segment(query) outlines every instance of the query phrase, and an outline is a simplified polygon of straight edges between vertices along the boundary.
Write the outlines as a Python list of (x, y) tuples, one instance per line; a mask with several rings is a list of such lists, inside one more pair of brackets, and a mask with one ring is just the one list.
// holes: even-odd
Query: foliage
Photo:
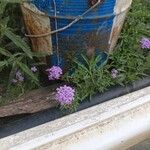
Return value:
[(116, 48), (116, 50), (111, 56), (112, 62), (112, 66), (120, 69), (122, 76), (121, 82), (128, 83), (133, 82), (133, 81), (138, 79), (145, 74), (146, 69), (148, 74), (150, 73), (150, 68), (149, 61), (150, 55), (149, 50), (143, 49), (142, 49), (140, 45), (140, 41), (142, 37), (150, 37), (150, 13), (149, 15), (150, 9), (150, 4), (148, 0), (136, 0), (133, 4), (123, 28), (123, 30), (120, 37), (119, 42)]
[[(26, 77), (26, 81), (32, 86), (30, 87), (35, 87), (35, 85), (39, 85), (39, 83), (37, 75), (34, 74), (31, 70), (32, 65), (35, 63), (34, 58), (38, 58), (46, 55), (44, 54), (32, 52), (30, 47), (26, 41), (20, 36), (15, 34), (9, 23), (10, 19), (10, 15), (6, 15), (7, 10), (9, 2), (8, 1), (0, 0), (0, 74), (7, 76), (8, 73), (7, 84), (7, 92), (11, 92), (11, 86), (12, 82), (11, 82), (14, 77), (17, 70), (21, 70), (21, 71)], [(23, 84), (19, 84), (20, 89), (22, 89), (21, 92), (25, 90), (23, 88), (27, 86), (22, 85), (27, 83), (21, 83)], [(11, 0), (13, 1), (9, 1), (12, 3), (21, 2), (18, 0)], [(35, 64), (38, 65), (38, 63)], [(7, 73), (7, 74), (4, 73), (8, 72)]]
[(24, 64), (22, 63), (24, 59), (28, 57), (28, 58), (33, 59), (32, 53), (30, 48), (26, 42), (19, 36), (15, 35), (12, 31), (12, 29), (7, 26), (7, 25), (9, 18), (10, 17), (3, 17), (3, 13), (4, 13), (7, 3), (6, 1), (2, 1), (0, 4), (1, 11), (0, 17), (1, 15), (0, 22), (0, 37), (1, 41), (4, 36), (11, 40), (16, 46), (16, 49), (21, 51), (18, 51), (14, 53), (12, 53), (5, 48), (5, 45), (4, 47), (0, 47), (0, 54), (2, 59), (1, 60), (3, 61), (0, 61), (0, 70), (1, 70), (5, 67), (9, 66), (9, 64), (12, 68), (12, 69), (16, 68), (20, 68), (33, 79), (33, 81), (37, 82), (38, 81), (35, 77), (31, 71), (24, 62)]
[[(136, 0), (133, 4), (132, 8), (129, 13), (124, 26), (117, 45), (114, 52), (110, 54), (109, 59), (106, 65), (102, 66), (96, 66), (100, 58), (98, 57), (94, 58), (90, 60), (83, 56), (84, 62), (80, 63), (81, 62), (76, 61), (74, 66), (75, 70), (72, 74), (68, 73), (64, 75), (64, 80), (72, 84), (76, 87), (76, 97), (72, 107), (76, 108), (81, 101), (93, 95), (97, 92), (103, 92), (111, 86), (119, 84), (124, 86), (137, 80), (145, 76), (150, 75), (150, 51), (146, 49), (142, 49), (140, 45), (140, 41), (142, 37), (150, 37), (150, 18), (149, 14), (150, 10), (150, 5), (149, 0)], [(117, 77), (113, 78), (111, 75), (111, 69), (117, 69), (118, 73)]]
[[(65, 105), (64, 107), (68, 109), (76, 109), (80, 102), (87, 98), (91, 99), (92, 95), (93, 95), (97, 92), (103, 92), (112, 86), (120, 84), (120, 85), (124, 86), (137, 80), (145, 76), (150, 75), (150, 51), (140, 47), (140, 39), (143, 37), (150, 37), (150, 5), (149, 0), (135, 0), (130, 11), (126, 20), (121, 34), (117, 45), (114, 52), (110, 54), (108, 62), (106, 64), (98, 65), (102, 58), (100, 56), (94, 57), (90, 59), (82, 55), (83, 61), (74, 60), (74, 68), (63, 76), (63, 80), (75, 87), (75, 91), (76, 93), (74, 102), (71, 106)], [(21, 36), (16, 35), (12, 29), (12, 20), (9, 14), (9, 10), (6, 9), (8, 5), (8, 1), (0, 0), (0, 63), (0, 73), (7, 74), (9, 73), (9, 84), (14, 75), (17, 70), (21, 70), (27, 77), (30, 84), (26, 83), (22, 84), (18, 84), (17, 88), (10, 87), (11, 92), (16, 96), (19, 93), (23, 93), (24, 89), (28, 89), (32, 83), (38, 84), (38, 79), (36, 75), (31, 71), (30, 67), (34, 62), (33, 58), (42, 56), (41, 54), (33, 53), (28, 45), (25, 41)], [(117, 77), (116, 75), (115, 79), (112, 75), (112, 70), (114, 69), (118, 71)], [(9, 49), (7, 45), (11, 42), (13, 43), (13, 47)], [(13, 0), (11, 2), (18, 2), (21, 0)]]
[(88, 97), (91, 99), (91, 96), (95, 94), (97, 92), (103, 92), (109, 87), (115, 84), (112, 81), (112, 77), (110, 71), (110, 66), (105, 64), (98, 65), (102, 58), (99, 56), (95, 58), (89, 59), (84, 56), (82, 56), (83, 60), (82, 63), (76, 60), (75, 63), (73, 73), (67, 72), (69, 73), (65, 74), (64, 79), (65, 80), (68, 82), (73, 84), (76, 88), (76, 98), (74, 103), (75, 107), (74, 105), (75, 108), (80, 102)]

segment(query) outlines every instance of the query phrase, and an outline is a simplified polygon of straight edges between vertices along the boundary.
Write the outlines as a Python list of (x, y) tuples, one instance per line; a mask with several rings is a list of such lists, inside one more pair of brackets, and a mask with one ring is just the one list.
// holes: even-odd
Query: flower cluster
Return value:
[(113, 79), (117, 78), (118, 74), (119, 74), (118, 70), (114, 69), (111, 70), (111, 75)]
[(61, 68), (57, 66), (54, 66), (46, 70), (48, 72), (48, 76), (49, 80), (56, 80), (60, 79), (60, 78), (62, 74), (62, 69)]
[(75, 98), (75, 91), (72, 87), (64, 85), (65, 86), (62, 86), (56, 89), (56, 100), (62, 105), (71, 105), (73, 101)]
[(35, 67), (37, 66), (33, 66), (32, 68), (31, 66), (31, 70), (34, 74), (35, 73), (39, 70)]
[[(75, 91), (72, 87), (65, 85), (64, 86), (60, 86), (60, 87), (56, 89), (55, 97), (56, 101), (60, 103), (62, 105), (71, 105), (75, 97)], [(61, 75), (63, 74), (62, 69), (58, 66), (54, 66), (46, 70), (48, 72), (48, 76), (49, 80), (56, 80), (60, 79)]]
[[(15, 75), (15, 77), (16, 78), (12, 79), (12, 83), (15, 84), (20, 82), (20, 83), (24, 82), (24, 78), (25, 79), (23, 75), (20, 70), (18, 70)], [(32, 68), (31, 66), (31, 70), (34, 74), (35, 73), (39, 70), (34, 66)]]
[(141, 44), (141, 48), (144, 49), (150, 49), (150, 39), (149, 38), (145, 38), (143, 37), (140, 42)]
[(25, 81), (24, 80), (24, 77), (20, 71), (17, 71), (16, 74), (16, 79), (21, 82)]
[(12, 79), (12, 83), (14, 83), (14, 84), (18, 82), (23, 82), (24, 81), (24, 77), (20, 71), (18, 70), (15, 75), (15, 77), (16, 78)]

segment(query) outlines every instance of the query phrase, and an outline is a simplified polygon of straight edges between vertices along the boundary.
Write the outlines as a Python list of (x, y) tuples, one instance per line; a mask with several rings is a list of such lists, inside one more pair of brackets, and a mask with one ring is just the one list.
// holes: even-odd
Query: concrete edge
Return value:
[[(105, 129), (101, 135), (101, 136), (94, 133), (91, 134), (94, 135), (93, 139), (98, 136), (100, 137), (96, 138), (102, 141), (109, 142), (105, 145), (101, 143), (101, 146), (111, 145), (108, 140), (107, 134), (109, 134), (113, 131), (123, 128), (128, 131), (128, 126), (124, 126), (130, 123), (136, 124), (136, 120), (139, 121), (140, 119), (146, 123), (140, 124), (137, 128), (133, 128), (132, 131), (126, 133), (126, 142), (132, 137), (136, 137), (135, 135), (141, 134), (145, 133), (144, 134), (140, 140), (136, 140), (139, 142), (143, 140), (149, 136), (150, 128), (150, 116), (147, 116), (148, 112), (150, 113), (150, 87), (148, 87), (143, 89), (123, 96), (118, 98), (112, 99), (113, 100), (98, 105), (81, 111), (67, 116), (53, 121), (36, 127), (10, 136), (2, 139), (0, 139), (1, 150), (9, 149), (20, 150), (26, 149), (24, 150), (31, 149), (41, 149), (41, 147), (45, 149), (49, 148), (52, 150), (58, 149), (67, 150), (74, 149), (73, 147), (79, 149), (81, 148), (76, 145), (85, 146), (84, 143), (86, 143), (88, 138), (93, 137), (88, 133), (90, 128), (95, 128), (100, 125), (102, 127), (96, 131), (98, 134), (99, 130)], [(81, 141), (85, 139), (83, 143), (79, 141), (82, 131), (84, 136)], [(124, 122), (120, 116), (126, 114), (127, 118)], [(117, 136), (115, 137), (120, 137), (117, 139), (119, 144), (121, 137)], [(129, 146), (128, 147), (133, 145), (133, 141), (132, 144), (125, 144)], [(74, 138), (74, 142), (68, 142)], [(107, 124), (103, 123), (107, 121), (106, 120), (110, 123)], [(114, 122), (115, 124), (115, 129), (114, 125), (110, 125)], [(111, 132), (107, 128), (112, 128)], [(62, 139), (68, 139), (64, 141), (62, 143)], [(133, 140), (135, 145), (137, 143)], [(92, 147), (93, 150), (97, 148)], [(79, 143), (77, 145), (74, 143)], [(117, 117), (120, 119), (115, 118)], [(141, 126), (143, 129), (142, 131)], [(75, 140), (74, 136), (76, 137)], [(106, 127), (109, 126), (111, 127)], [(127, 142), (130, 143), (132, 142)]]

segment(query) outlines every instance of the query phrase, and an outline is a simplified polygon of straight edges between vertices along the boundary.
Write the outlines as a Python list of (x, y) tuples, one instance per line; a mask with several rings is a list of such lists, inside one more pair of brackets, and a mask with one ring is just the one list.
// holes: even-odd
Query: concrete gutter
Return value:
[(2, 139), (0, 139), (0, 150), (6, 150), (10, 149), (13, 150), (32, 150), (30, 149), (44, 150), (48, 149), (53, 150), (84, 150), (82, 149), (91, 150), (124, 150), (140, 142), (150, 138), (150, 87), (148, 87), (143, 89), (112, 100), (95, 106), (81, 111), (67, 116), (33, 128), (10, 136)]

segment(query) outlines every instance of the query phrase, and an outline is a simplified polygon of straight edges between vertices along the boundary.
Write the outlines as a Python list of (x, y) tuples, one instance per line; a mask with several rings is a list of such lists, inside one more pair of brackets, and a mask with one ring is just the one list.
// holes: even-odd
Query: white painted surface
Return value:
[(109, 49), (111, 52), (114, 48), (116, 44), (118, 39), (123, 25), (129, 9), (132, 3), (132, 0), (116, 0), (116, 4), (114, 8), (114, 13), (115, 17), (113, 21), (113, 25), (110, 37), (109, 43), (110, 45)]
[(40, 149), (61, 150), (84, 150), (82, 149), (91, 150), (114, 150), (112, 149), (119, 150), (125, 149), (135, 144), (150, 137), (150, 87), (146, 88), (126, 95), (98, 105), (84, 110), (51, 122), (42, 125), (22, 132), (2, 139), (0, 141), (1, 150), (9, 149), (16, 150)]
[(132, 0), (116, 0), (116, 4), (114, 10), (114, 14), (120, 15), (119, 14), (124, 12), (124, 11), (128, 10), (132, 3)]

